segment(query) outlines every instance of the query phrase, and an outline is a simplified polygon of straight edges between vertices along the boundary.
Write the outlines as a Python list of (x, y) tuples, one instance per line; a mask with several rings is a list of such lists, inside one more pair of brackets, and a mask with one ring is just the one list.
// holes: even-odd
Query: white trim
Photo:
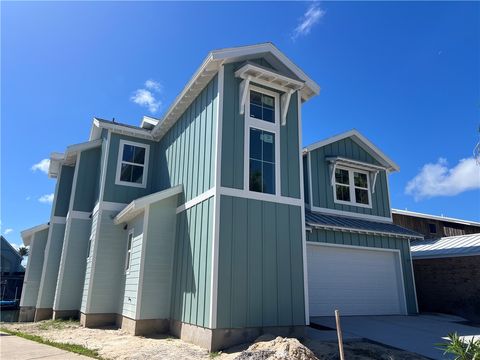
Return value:
[(408, 251), (408, 252), (410, 256), (410, 263), (412, 278), (414, 293), (416, 308), (416, 312), (419, 313), (418, 299), (417, 297), (416, 286), (414, 270), (413, 265), (413, 260), (411, 252), (411, 247), (409, 242)]
[(99, 210), (106, 211), (120, 211), (124, 209), (127, 205), (128, 204), (122, 203), (112, 202), (102, 201), (101, 205), (99, 206)]
[[(243, 190), (249, 194), (259, 194), (268, 195), (272, 197), (281, 197), (281, 191), (280, 146), (281, 141), (280, 134), (279, 94), (265, 89), (250, 85), (248, 93), (244, 118), (245, 125), (244, 134), (244, 188)], [(257, 129), (274, 133), (275, 139), (275, 190), (275, 194), (270, 194), (252, 191), (249, 188), (250, 164), (250, 131), (251, 127)], [(275, 102), (275, 122), (271, 123), (267, 121), (250, 117), (250, 91), (254, 91), (273, 97)]]
[(108, 130), (107, 134), (107, 138), (105, 146), (105, 154), (101, 154), (103, 155), (103, 161), (101, 169), (100, 189), (99, 194), (99, 198), (98, 200), (100, 204), (103, 200), (106, 180), (106, 176), (109, 157), (111, 138), (111, 130)]
[(75, 196), (78, 178), (79, 169), (81, 157), (82, 152), (78, 152), (77, 154), (76, 152), (76, 157), (74, 173), (71, 190), (69, 202), (69, 206), (66, 218), (68, 219), (73, 216), (73, 208), (75, 200)]
[(403, 270), (401, 250), (397, 249), (387, 248), (382, 248), (362, 246), (349, 245), (318, 242), (307, 241), (307, 244), (312, 245), (332, 247), (347, 248), (351, 249), (377, 251), (388, 252), (392, 252), (397, 254), (398, 258), (398, 262), (400, 269), (400, 279), (401, 287), (400, 289), (403, 294), (403, 314), (406, 315), (408, 314), (408, 310), (406, 294), (405, 283), (405, 279)]
[(147, 239), (148, 227), (150, 208), (150, 203), (145, 208), (142, 235), (142, 246), (140, 262), (139, 279), (137, 283), (137, 293), (136, 295), (137, 299), (135, 313), (135, 319), (140, 319), (140, 315), (143, 293), (144, 277), (145, 267), (146, 245)]
[(303, 149), (309, 152), (332, 143), (351, 137), (356, 143), (369, 153), (377, 160), (385, 166), (391, 172), (400, 170), (399, 166), (388, 157), (377, 147), (366, 138), (358, 131), (356, 129), (352, 129), (352, 130), (339, 134), (318, 142), (312, 144)]
[(346, 167), (358, 169), (366, 171), (375, 171), (388, 170), (387, 168), (383, 166), (379, 166), (361, 161), (359, 161), (342, 157), (338, 156), (333, 156), (335, 157), (327, 157), (324, 159), (332, 163), (336, 163), (342, 166), (346, 166)]
[[(134, 227), (130, 228), (127, 234), (127, 245), (125, 262), (124, 267), (124, 272), (127, 276), (130, 272), (131, 264), (131, 258), (133, 245), (134, 237)], [(130, 248), (128, 246), (129, 240), (131, 235)], [(142, 244), (143, 242), (143, 237), (142, 239)], [(142, 280), (142, 278), (139, 279)]]
[[(119, 143), (118, 151), (116, 172), (115, 179), (115, 184), (120, 185), (134, 187), (146, 188), (147, 184), (150, 146), (149, 144), (140, 143), (121, 139)], [(123, 163), (134, 166), (139, 166), (143, 168), (142, 183), (138, 183), (125, 181), (120, 180), (121, 174), (121, 167)], [(143, 148), (145, 149), (144, 164), (129, 162), (123, 160), (123, 150), (125, 145)]]
[[(367, 208), (372, 208), (372, 204), (371, 189), (369, 172), (362, 170), (347, 167), (343, 166), (334, 165), (332, 169), (332, 178), (331, 176), (332, 183), (333, 195), (334, 203), (345, 205)], [(347, 187), (349, 188), (350, 201), (346, 201), (337, 199), (336, 185)], [(336, 169), (348, 171), (349, 180), (349, 184), (336, 183), (335, 174)], [(367, 188), (357, 187), (354, 182), (354, 172), (366, 175), (367, 181)], [(363, 190), (367, 190), (368, 196), (368, 204), (357, 203), (355, 191), (357, 188)]]
[(333, 209), (314, 206), (306, 206), (313, 211), (328, 214), (341, 215), (349, 217), (358, 218), (369, 220), (373, 220), (387, 223), (391, 223), (393, 222), (391, 217), (385, 217), (374, 215), (364, 214), (345, 211)]
[(291, 91), (301, 90), (304, 86), (304, 82), (296, 80), (292, 78), (273, 71), (259, 66), (252, 63), (247, 63), (235, 72), (234, 76), (244, 79), (250, 78), (254, 81), (257, 82), (261, 81), (265, 84), (262, 84), (279, 90), (287, 93)]
[(308, 224), (311, 228), (329, 230), (345, 232), (364, 234), (369, 234), (373, 235), (399, 238), (408, 239), (423, 239), (423, 237), (404, 234), (393, 233), (380, 231), (362, 229), (354, 228), (348, 228), (339, 226), (331, 225), (316, 224), (314, 223), (308, 222)]
[(224, 195), (229, 196), (250, 199), (264, 201), (269, 202), (278, 203), (296, 206), (301, 206), (305, 203), (302, 199), (282, 196), (275, 196), (268, 194), (249, 192), (239, 189), (224, 187), (220, 187), (220, 195)]
[(177, 207), (176, 212), (177, 214), (198, 204), (201, 203), (206, 200), (215, 195), (215, 186), (194, 198)]
[(308, 178), (309, 184), (309, 206), (313, 208), (314, 207), (313, 202), (313, 196), (312, 179), (312, 175), (311, 158), (311, 154), (309, 151), (307, 154), (308, 171), (308, 175), (309, 179)]
[[(294, 92), (294, 90), (289, 90), (289, 91), (285, 93), (280, 96), (281, 108), (281, 125), (284, 126), (286, 125), (286, 120), (288, 112), (291, 96)], [(299, 132), (301, 132), (301, 127), (299, 127)], [(299, 147), (301, 147), (301, 143), (300, 142)], [(298, 97), (299, 99), (300, 97), (300, 93)], [(302, 151), (300, 151), (300, 154), (302, 154)], [(301, 102), (300, 105), (301, 107)]]
[(102, 128), (106, 129), (110, 132), (113, 132), (118, 134), (130, 136), (144, 139), (149, 140), (154, 140), (150, 130), (146, 130), (142, 128), (138, 128), (127, 126), (123, 124), (113, 123), (109, 121), (97, 118), (94, 117), (92, 126), (89, 138), (90, 141), (95, 140), (99, 136), (101, 136), (101, 131), (95, 131), (95, 128), (102, 129)]
[(396, 209), (392, 209), (391, 212), (394, 214), (404, 215), (414, 217), (418, 217), (422, 218), (435, 220), (448, 222), (452, 222), (464, 225), (476, 226), (480, 226), (480, 222), (465, 220), (454, 218), (435, 215), (428, 214), (417, 212), (405, 210)]
[(480, 256), (480, 252), (476, 252), (472, 253), (467, 253), (461, 254), (463, 253), (458, 254), (458, 253), (449, 254), (445, 254), (421, 255), (417, 255), (419, 256), (412, 255), (412, 260), (424, 260), (442, 258), (451, 258), (456, 257), (454, 258), (461, 257), (476, 256)]
[(74, 219), (87, 220), (91, 220), (91, 213), (89, 212), (79, 211), (71, 210), (67, 215), (67, 219)]
[(50, 222), (52, 224), (66, 224), (66, 217), (56, 216), (52, 216)]
[(220, 224), (220, 204), (221, 198), (220, 194), (221, 180), (222, 136), (223, 114), (224, 79), (224, 66), (222, 65), (219, 71), (217, 80), (219, 85), (217, 86), (218, 92), (217, 120), (216, 133), (215, 171), (215, 182), (214, 203), (212, 227), (212, 260), (211, 269), (212, 273), (211, 277), (210, 312), (209, 327), (213, 329), (217, 327), (217, 307), (218, 285), (219, 240)]
[[(301, 206), (302, 240), (303, 266), (304, 286), (305, 320), (306, 325), (310, 325), (309, 316), (309, 304), (308, 281), (308, 268), (307, 261), (306, 238), (305, 210), (304, 182), (303, 160), (303, 156), (301, 148), (302, 144), (302, 128), (301, 105), (300, 93), (297, 91), (297, 107), (298, 129), (299, 162), (300, 180), (300, 190)], [(287, 109), (288, 112), (288, 106)]]
[(44, 230), (49, 228), (49, 224), (47, 223), (43, 224), (42, 224), (23, 230), (20, 234), (21, 236), (25, 246), (29, 246), (30, 241), (27, 245), (26, 241), (26, 238), (28, 238), (36, 233)]
[(114, 224), (118, 225), (118, 224), (126, 222), (132, 219), (136, 216), (140, 214), (145, 208), (152, 204), (170, 197), (180, 194), (183, 190), (183, 185), (177, 185), (177, 186), (148, 195), (137, 199), (132, 201), (126, 206), (115, 216), (114, 220)]

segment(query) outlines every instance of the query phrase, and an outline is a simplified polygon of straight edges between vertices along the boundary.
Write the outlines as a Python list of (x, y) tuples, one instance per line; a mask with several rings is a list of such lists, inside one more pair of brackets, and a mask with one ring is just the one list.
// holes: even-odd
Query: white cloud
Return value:
[(12, 228), (8, 228), (4, 230), (4, 235), (7, 235), (13, 232), (14, 230)]
[(296, 40), (299, 36), (303, 36), (308, 35), (315, 24), (324, 16), (326, 12), (320, 8), (319, 2), (314, 2), (309, 6), (307, 10), (299, 20), (299, 24), (297, 26), (294, 30), (292, 36), (292, 40)]
[(49, 164), (50, 166), (50, 160), (48, 159), (43, 159), (38, 163), (34, 164), (31, 168), (32, 171), (41, 171), (45, 173), (46, 174), (48, 174)]
[(145, 88), (137, 89), (131, 97), (130, 100), (137, 104), (141, 106), (147, 107), (151, 113), (156, 113), (162, 105), (162, 101), (155, 97), (162, 92), (162, 87), (160, 83), (150, 79), (145, 82)]
[(42, 196), (38, 198), (38, 201), (42, 203), (46, 203), (50, 204), (52, 203), (54, 198), (54, 194), (52, 193), (53, 194), (48, 194), (42, 195)]
[(426, 198), (441, 196), (453, 196), (469, 190), (480, 189), (480, 166), (477, 165), (474, 158), (461, 159), (458, 164), (451, 168), (448, 167), (447, 159), (439, 158), (436, 163), (428, 163), (424, 165), (419, 173), (407, 183), (405, 190), (406, 194), (414, 196), (416, 201)]

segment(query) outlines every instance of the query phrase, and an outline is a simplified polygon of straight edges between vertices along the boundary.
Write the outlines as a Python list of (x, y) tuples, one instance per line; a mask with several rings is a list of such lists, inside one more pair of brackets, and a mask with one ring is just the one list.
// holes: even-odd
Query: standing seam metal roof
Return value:
[(315, 227), (316, 226), (328, 228), (329, 227), (362, 232), (362, 231), (375, 233), (381, 233), (390, 234), (394, 236), (400, 236), (406, 238), (423, 238), (423, 235), (397, 225), (392, 223), (380, 222), (354, 218), (344, 216), (330, 215), (306, 210), (305, 213), (306, 225)]
[(475, 255), (480, 255), (480, 233), (475, 234), (463, 235), (457, 236), (445, 237), (438, 239), (423, 241), (418, 241), (416, 240), (411, 242), (411, 252), (413, 258), (425, 258), (448, 257)]

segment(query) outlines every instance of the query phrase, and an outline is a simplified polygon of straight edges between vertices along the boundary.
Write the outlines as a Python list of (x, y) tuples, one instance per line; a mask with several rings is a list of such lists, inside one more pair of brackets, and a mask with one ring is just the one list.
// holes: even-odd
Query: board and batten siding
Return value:
[(214, 183), (214, 175), (216, 146), (215, 139), (217, 122), (218, 92), (218, 76), (215, 76), (163, 137), (158, 144), (155, 158), (157, 175), (156, 192), (182, 184), (184, 188), (184, 201), (188, 201), (213, 187)]
[(217, 328), (227, 328), (305, 325), (305, 314), (303, 262), (301, 207), (222, 195), (221, 198), (218, 273)]
[(102, 149), (99, 145), (99, 147), (83, 151), (80, 156), (80, 162), (79, 160), (75, 192), (73, 202), (73, 210), (78, 211), (90, 212), (94, 207), (98, 196), (97, 191), (100, 177), (99, 176), (101, 160), (101, 153)]
[(82, 291), (84, 282), (88, 242), (91, 226), (91, 220), (79, 219), (67, 219), (65, 234), (65, 240), (62, 252), (56, 289), (53, 310), (80, 310)]
[(42, 272), (44, 260), (44, 252), (47, 241), (49, 229), (48, 228), (34, 234), (31, 241), (31, 245), (29, 251), (29, 255), (28, 264), (25, 275), (22, 292), (20, 306), (31, 307), (36, 307)]
[(324, 243), (374, 248), (395, 249), (400, 251), (403, 274), (403, 280), (405, 288), (407, 308), (408, 314), (413, 314), (417, 313), (416, 304), (415, 291), (412, 270), (409, 240), (400, 238), (372, 235), (317, 229), (311, 231), (307, 231), (307, 242), (319, 242)]
[[(128, 227), (124, 234), (125, 239), (124, 242), (128, 243), (128, 235), (133, 228), (133, 237), (131, 249), (130, 265), (127, 271), (124, 266), (122, 273), (125, 279), (123, 298), (122, 315), (123, 315), (132, 319), (136, 319), (137, 304), (138, 296), (138, 291), (140, 280), (140, 270), (142, 258), (142, 248), (144, 228), (144, 214), (142, 213), (128, 223)], [(125, 266), (126, 264), (126, 258), (125, 260)]]
[[(104, 193), (103, 201), (122, 203), (129, 203), (136, 199), (152, 193), (154, 189), (155, 160), (155, 147), (158, 144), (155, 142), (133, 137), (118, 134), (111, 132), (110, 137), (108, 155), (108, 163), (106, 173)], [(141, 187), (122, 185), (115, 185), (118, 160), (118, 155), (120, 148), (120, 140), (124, 140), (142, 144), (150, 145), (147, 180), (145, 188)]]
[(62, 165), (59, 176), (57, 180), (56, 189), (54, 198), (53, 211), (53, 216), (66, 217), (69, 209), (72, 185), (74, 175), (75, 167)]
[(172, 289), (172, 305), (171, 310), (173, 319), (186, 323), (204, 327), (210, 327), (211, 278), (212, 274), (211, 268), (212, 240), (213, 235), (212, 230), (213, 218), (214, 198), (212, 197), (178, 214), (177, 219), (175, 248), (174, 275)]
[(338, 156), (376, 165), (382, 165), (360, 146), (350, 138), (346, 138), (324, 146), (310, 152), (311, 162), (311, 179), (312, 189), (308, 189), (307, 192), (311, 190), (313, 206), (318, 207), (383, 217), (390, 218), (390, 205), (387, 181), (387, 175), (384, 170), (380, 171), (377, 177), (375, 191), (372, 195), (372, 208), (362, 207), (340, 204), (334, 202), (334, 191), (331, 185), (331, 177), (329, 165), (325, 158)]
[[(239, 87), (241, 79), (235, 77), (234, 72), (246, 63), (224, 64), (224, 86), (222, 132), (221, 186), (239, 189), (244, 189), (244, 138), (245, 126), (244, 115), (239, 113)], [(287, 115), (286, 125), (280, 127), (280, 139), (275, 139), (280, 142), (280, 163), (281, 195), (300, 199), (300, 169), (299, 154), (300, 156), (298, 110), (297, 91), (291, 97)], [(254, 83), (252, 78), (252, 85), (263, 87)], [(277, 90), (266, 88), (269, 90), (278, 93)]]

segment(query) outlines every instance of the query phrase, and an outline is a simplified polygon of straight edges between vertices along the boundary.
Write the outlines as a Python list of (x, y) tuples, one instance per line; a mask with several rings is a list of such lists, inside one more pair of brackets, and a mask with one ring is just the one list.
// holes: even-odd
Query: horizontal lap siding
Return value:
[(213, 197), (182, 212), (177, 215), (177, 222), (175, 248), (174, 277), (172, 289), (172, 318), (179, 321), (204, 327), (210, 327), (210, 307), (211, 277), (212, 231), (214, 198)]
[[(82, 294), (81, 305), (80, 309), (84, 314), (86, 311), (87, 304), (88, 290), (90, 285), (91, 279), (92, 257), (88, 256), (93, 253), (94, 243), (94, 237), (91, 244), (90, 254), (86, 254), (87, 259), (85, 269), (84, 284)], [(94, 236), (96, 234), (100, 211), (96, 211), (92, 216), (92, 220), (91, 227), (90, 236)]]
[(156, 191), (182, 184), (184, 188), (185, 201), (188, 201), (213, 187), (214, 181), (214, 172), (216, 120), (218, 101), (218, 82), (216, 76), (202, 91), (171, 128), (162, 138), (159, 143), (155, 159), (157, 172)]
[(227, 196), (221, 196), (218, 276), (217, 327), (222, 328), (304, 325), (305, 321), (301, 211), (301, 207)]
[(372, 195), (372, 208), (369, 208), (338, 204), (334, 202), (334, 193), (331, 184), (331, 176), (328, 162), (325, 159), (329, 157), (339, 156), (376, 165), (380, 165), (375, 159), (356, 143), (352, 139), (347, 138), (314, 150), (310, 152), (311, 160), (311, 172), (313, 206), (363, 214), (386, 217), (390, 217), (390, 205), (388, 195), (387, 176), (385, 171), (380, 171), (377, 177), (375, 191)]
[(408, 313), (413, 314), (417, 312), (416, 307), (415, 293), (411, 263), (411, 258), (408, 239), (403, 239), (390, 237), (344, 232), (315, 229), (307, 233), (307, 241), (328, 243), (333, 244), (357, 246), (377, 248), (396, 249), (400, 251), (403, 274), (403, 279), (405, 287)]
[(136, 314), (138, 303), (138, 295), (140, 276), (140, 270), (142, 258), (142, 251), (144, 227), (144, 214), (142, 213), (134, 219), (128, 224), (128, 228), (125, 232), (124, 236), (125, 248), (125, 255), (127, 250), (128, 236), (129, 232), (133, 229), (133, 238), (131, 250), (130, 266), (128, 271), (125, 271), (126, 259), (125, 260), (122, 275), (124, 279), (124, 286), (122, 312), (123, 315), (132, 319), (136, 319)]
[(40, 284), (44, 260), (44, 253), (48, 235), (48, 229), (45, 229), (34, 234), (34, 237), (31, 244), (29, 256), (23, 287), (20, 306), (36, 306)]

